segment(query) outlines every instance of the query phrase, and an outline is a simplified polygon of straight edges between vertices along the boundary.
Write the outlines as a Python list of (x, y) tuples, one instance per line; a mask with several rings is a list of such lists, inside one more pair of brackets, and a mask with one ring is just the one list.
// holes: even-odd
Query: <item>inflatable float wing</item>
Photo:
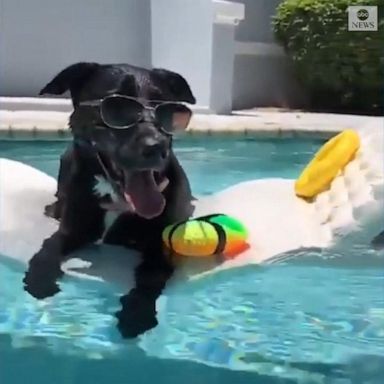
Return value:
[[(193, 276), (236, 266), (275, 262), (287, 253), (310, 248), (331, 249), (356, 240), (368, 243), (384, 229), (382, 217), (383, 207), (383, 144), (382, 131), (368, 130), (360, 132), (346, 131), (335, 137), (320, 150), (298, 180), (276, 179), (265, 179), (243, 182), (214, 195), (202, 198), (196, 202), (195, 218), (212, 214), (221, 213), (237, 219), (248, 231), (248, 249), (236, 256), (220, 262), (211, 257), (180, 257), (179, 276)], [(25, 264), (40, 247), (43, 240), (56, 230), (58, 222), (43, 215), (44, 206), (52, 201), (56, 188), (56, 180), (29, 166), (11, 160), (0, 159), (0, 254)], [(128, 279), (139, 260), (136, 252), (102, 246), (79, 252), (76, 257), (65, 265), (66, 272), (73, 275), (104, 281), (122, 283), (126, 291), (133, 283), (132, 279)]]
[(197, 202), (195, 216), (202, 215), (209, 211), (219, 212), (239, 218), (245, 227), (249, 229), (249, 237), (250, 248), (243, 254), (219, 267), (219, 269), (250, 263), (271, 263), (283, 259), (284, 255), (305, 249), (346, 249), (354, 243), (369, 246), (373, 238), (384, 229), (383, 213), (384, 209), (384, 186), (383, 147), (384, 139), (382, 130), (370, 132), (367, 126), (367, 133), (360, 133), (348, 130), (343, 132), (332, 139), (321, 148), (312, 161), (297, 180), (279, 179), (266, 179), (244, 182), (229, 188), (215, 195), (202, 198)]
[[(56, 231), (58, 227), (57, 221), (44, 215), (44, 206), (52, 202), (57, 186), (56, 180), (44, 173), (30, 166), (16, 161), (0, 158), (0, 255), (23, 264), (24, 269), (30, 258), (40, 249), (43, 240)], [(133, 287), (133, 271), (139, 260), (137, 252), (110, 246), (104, 245), (100, 247), (92, 246), (73, 255), (75, 257), (62, 265), (65, 272), (70, 275), (100, 281), (107, 281), (123, 285), (122, 289)]]

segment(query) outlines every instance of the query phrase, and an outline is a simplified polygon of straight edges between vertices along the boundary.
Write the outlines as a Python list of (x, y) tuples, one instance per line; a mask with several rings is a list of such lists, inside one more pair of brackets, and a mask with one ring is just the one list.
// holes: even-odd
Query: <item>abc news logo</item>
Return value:
[(351, 31), (377, 31), (378, 27), (377, 6), (348, 6), (348, 29)]
[(369, 12), (365, 9), (360, 9), (357, 13), (357, 17), (360, 21), (364, 21), (368, 19), (369, 17)]

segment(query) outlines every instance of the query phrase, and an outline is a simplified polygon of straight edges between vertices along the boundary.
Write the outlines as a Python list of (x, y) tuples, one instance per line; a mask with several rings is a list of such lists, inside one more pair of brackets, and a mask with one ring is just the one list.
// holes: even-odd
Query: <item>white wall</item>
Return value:
[(152, 24), (152, 65), (164, 67), (181, 73), (191, 83), (199, 105), (209, 106), (210, 96), (212, 50), (213, 20), (213, 9), (212, 0), (151, 0)]
[(289, 108), (304, 107), (307, 101), (304, 91), (296, 79), (292, 66), (282, 48), (277, 43), (273, 32), (272, 21), (278, 5), (283, 0), (231, 0), (245, 5), (245, 18), (235, 30), (235, 58), (232, 91), (233, 109), (245, 109), (255, 107), (276, 107)]
[[(66, 66), (78, 61), (95, 61), (103, 63), (124, 62), (147, 67), (151, 66), (162, 67), (181, 73), (191, 85), (198, 107), (220, 113), (230, 112), (232, 108), (245, 108), (259, 106), (291, 106), (302, 100), (302, 93), (283, 54), (276, 52), (270, 21), (280, 0), (231, 0), (235, 3), (219, 0), (0, 0), (0, 96), (36, 96), (40, 89), (58, 72)], [(245, 3), (245, 19), (243, 7), (241, 3)]]
[(81, 60), (104, 62), (127, 62), (138, 65), (149, 66), (151, 61), (150, 22), (150, 0), (0, 0), (0, 94), (7, 96), (35, 96), (42, 87), (59, 71), (68, 65)]

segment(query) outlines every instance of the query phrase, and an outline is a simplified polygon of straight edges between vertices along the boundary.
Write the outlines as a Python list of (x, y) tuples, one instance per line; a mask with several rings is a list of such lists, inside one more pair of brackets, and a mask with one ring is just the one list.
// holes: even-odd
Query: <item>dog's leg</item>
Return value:
[(164, 257), (163, 250), (155, 247), (149, 247), (143, 255), (144, 259), (135, 271), (136, 287), (127, 294), (120, 298), (121, 310), (116, 313), (118, 321), (118, 328), (121, 334), (125, 338), (133, 338), (153, 328), (158, 324), (156, 316), (156, 301), (161, 294), (173, 272), (174, 268), (170, 262)]
[(63, 274), (61, 267), (61, 263), (67, 259), (70, 253), (84, 246), (97, 240), (102, 236), (104, 229), (104, 220), (105, 212), (99, 207), (97, 199), (92, 195), (82, 192), (75, 188), (66, 198), (63, 214), (58, 231), (44, 241), (42, 247), (32, 258), (29, 263), (29, 267), (24, 278), (25, 290), (36, 298), (41, 299), (54, 295), (60, 290), (56, 282)]
[(156, 312), (156, 300), (161, 294), (173, 272), (174, 268), (168, 256), (164, 253), (160, 230), (164, 227), (157, 220), (151, 221), (139, 218), (129, 214), (123, 214), (114, 223), (104, 238), (104, 242), (111, 244), (129, 247), (134, 247), (142, 252), (143, 261), (137, 268), (135, 272), (136, 287), (126, 295), (122, 296), (120, 300), (122, 307), (120, 311), (115, 314), (118, 320), (118, 328), (123, 337), (128, 338), (133, 338), (151, 329), (157, 325)]
[(63, 155), (60, 158), (60, 163), (58, 177), (57, 190), (55, 195), (58, 199), (56, 201), (46, 206), (45, 207), (44, 214), (57, 220), (61, 219), (61, 212), (64, 205), (65, 194), (66, 186), (73, 171), (72, 167), (74, 166), (73, 157), (74, 150), (72, 145), (67, 148)]

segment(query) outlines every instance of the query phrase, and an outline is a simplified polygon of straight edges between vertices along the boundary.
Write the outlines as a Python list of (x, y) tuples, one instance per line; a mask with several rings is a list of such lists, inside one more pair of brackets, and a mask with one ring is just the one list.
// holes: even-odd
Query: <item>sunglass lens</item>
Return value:
[(127, 98), (119, 96), (114, 96), (112, 97), (108, 97), (104, 99), (101, 105), (101, 112), (102, 118), (105, 124), (110, 127), (115, 128), (125, 128), (138, 122), (140, 119), (143, 108), (141, 104), (134, 100)]
[(167, 103), (159, 105), (156, 109), (156, 119), (163, 129), (169, 132), (181, 131), (186, 129), (189, 123), (192, 113), (190, 109), (183, 104), (173, 103)]

